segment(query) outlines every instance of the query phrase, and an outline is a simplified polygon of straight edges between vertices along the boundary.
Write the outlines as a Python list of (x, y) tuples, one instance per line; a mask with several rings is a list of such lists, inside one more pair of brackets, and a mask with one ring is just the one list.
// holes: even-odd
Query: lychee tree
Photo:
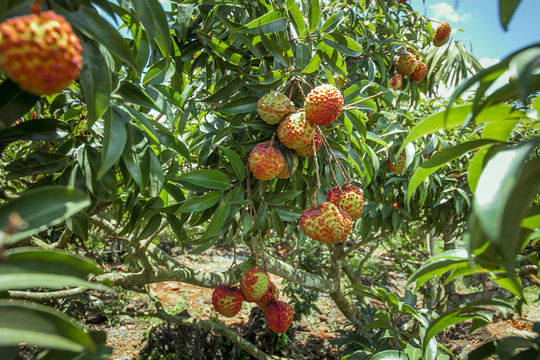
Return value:
[[(432, 43), (434, 31), (428, 20), (402, 1), (257, 1), (161, 3), (157, 0), (99, 1), (2, 1), (0, 8), (0, 22), (14, 26), (10, 31), (0, 26), (0, 47), (9, 49), (9, 56), (0, 56), (0, 151), (2, 155), (0, 225), (5, 260), (0, 267), (0, 276), (39, 274), (46, 292), (24, 291), (38, 286), (35, 282), (11, 282), (0, 289), (9, 299), (43, 301), (80, 295), (107, 286), (143, 291), (146, 284), (172, 280), (220, 290), (219, 294), (233, 298), (225, 305), (229, 316), (241, 297), (233, 287), (253, 267), (275, 274), (302, 287), (328, 294), (347, 318), (362, 318), (362, 312), (344, 286), (355, 281), (348, 259), (362, 245), (406, 228), (404, 219), (422, 221), (427, 213), (408, 209), (402, 189), (408, 173), (394, 175), (385, 168), (386, 159), (397, 160), (401, 152), (390, 142), (416, 121), (415, 108), (426, 102), (422, 94), (430, 93), (451, 75), (456, 83), (472, 72), (481, 67), (463, 45), (452, 41), (436, 50)], [(233, 245), (245, 244), (252, 252), (249, 259), (221, 273), (198, 272), (181, 264), (157, 246), (160, 233), (168, 228), (176, 239), (195, 256), (213, 247), (218, 241)], [(268, 238), (287, 239), (296, 250), (313, 243), (307, 228), (326, 235), (319, 241), (328, 242), (329, 266), (318, 273), (298, 268), (275, 255)], [(128, 273), (104, 272), (89, 261), (70, 255), (96, 235), (103, 237), (102, 248), (119, 241), (132, 267)], [(15, 346), (22, 342), (67, 351), (107, 351), (102, 334), (87, 334), (78, 342), (73, 340), (78, 327), (55, 335), (63, 341), (39, 342), (25, 336), (26, 322), (1, 323), (8, 329), (21, 325), (21, 337), (5, 340), (0, 346)], [(166, 321), (209, 329), (228, 337), (254, 357), (262, 359), (268, 356), (221, 323), (168, 314), (148, 289), (157, 306), (149, 315)], [(82, 47), (82, 69), (73, 77), (64, 63), (32, 59), (32, 46), (47, 49), (51, 59), (77, 49), (75, 35)], [(268, 325), (278, 333), (285, 332), (292, 321), (289, 306), (277, 298), (266, 303)], [(414, 79), (403, 75), (401, 90), (393, 90), (390, 79), (397, 73), (395, 61), (407, 53), (423, 64)], [(51, 10), (72, 26), (66, 34), (55, 35), (57, 25), (47, 23), (36, 31), (20, 17), (30, 14), (44, 21)], [(20, 317), (53, 312), (45, 321), (68, 321), (55, 311), (20, 302)], [(51, 95), (34, 84), (48, 85), (54, 74), (69, 75), (75, 80)], [(406, 146), (404, 169), (416, 169), (423, 139)], [(339, 208), (353, 187), (355, 209), (364, 207), (361, 218)], [(47, 272), (47, 261), (74, 265)], [(14, 72), (47, 74), (44, 78), (16, 77)], [(454, 62), (433, 54), (437, 51), (452, 51)], [(0, 310), (13, 311), (13, 305), (0, 304)], [(317, 217), (328, 220), (318, 231)], [(74, 274), (76, 279), (71, 284), (61, 280)], [(15, 58), (22, 70), (11, 70)], [(55, 43), (69, 37), (73, 43)], [(425, 193), (438, 193), (436, 187)]]

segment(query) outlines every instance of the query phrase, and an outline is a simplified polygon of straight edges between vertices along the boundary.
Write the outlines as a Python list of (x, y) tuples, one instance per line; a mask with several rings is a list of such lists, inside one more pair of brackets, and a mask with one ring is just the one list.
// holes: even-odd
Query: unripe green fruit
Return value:
[(257, 110), (262, 119), (269, 124), (273, 125), (277, 124), (288, 114), (294, 110), (294, 104), (284, 95), (280, 93), (276, 92), (272, 92), (267, 94), (260, 98), (257, 104)]

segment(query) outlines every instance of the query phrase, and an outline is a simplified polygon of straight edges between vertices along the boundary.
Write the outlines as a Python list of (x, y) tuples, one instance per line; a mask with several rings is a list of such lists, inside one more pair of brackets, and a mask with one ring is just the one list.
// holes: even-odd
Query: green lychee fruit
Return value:
[(353, 185), (349, 184), (341, 187), (336, 186), (329, 191), (327, 195), (327, 201), (335, 205), (340, 209), (346, 212), (354, 220), (360, 217), (362, 213), (364, 206), (364, 202), (363, 191), (359, 188)]
[(246, 301), (251, 302), (256, 302), (262, 299), (266, 295), (269, 290), (270, 286), (270, 280), (268, 275), (265, 270), (253, 268), (245, 272), (241, 280), (240, 286), (243, 293)]
[(411, 53), (407, 53), (400, 56), (399, 57), (395, 65), (396, 71), (400, 74), (404, 76), (407, 76), (413, 73), (416, 67), (417, 62), (416, 61), (416, 57)]
[(289, 113), (294, 111), (294, 105), (289, 98), (282, 94), (278, 92), (272, 92), (267, 94), (260, 98), (257, 104), (257, 110), (262, 119), (267, 123), (273, 125), (277, 124)]
[(312, 123), (316, 125), (323, 126), (328, 125), (335, 121), (341, 113), (344, 101), (341, 93), (337, 88), (330, 84), (323, 84), (312, 89), (306, 98), (304, 105), (306, 117)]
[[(300, 156), (302, 156), (306, 157), (311, 156), (314, 154), (312, 144), (310, 144), (307, 146), (302, 148), (296, 149), (296, 153)], [(315, 143), (315, 150), (318, 152), (322, 145), (322, 138), (321, 136), (317, 131), (314, 136), (313, 140)]]
[(294, 313), (292, 307), (288, 304), (282, 301), (274, 301), (269, 304), (265, 314), (265, 318), (268, 326), (271, 330), (278, 334), (285, 333), (290, 326), (294, 317)]
[(307, 146), (311, 143), (316, 131), (316, 127), (310, 122), (306, 118), (304, 110), (288, 115), (279, 125), (277, 133), (278, 137), (283, 144), (289, 148), (296, 149)]
[(387, 166), (389, 170), (398, 174), (402, 174), (404, 170), (406, 160), (406, 156), (403, 152), (399, 157), (397, 163), (395, 163), (391, 162), (388, 158), (387, 162)]
[(251, 152), (248, 159), (249, 166), (253, 174), (257, 179), (264, 180), (271, 180), (278, 176), (286, 166), (285, 159), (280, 150), (275, 147), (271, 141), (260, 143), (259, 142)]
[(232, 317), (236, 315), (240, 310), (242, 306), (244, 300), (244, 296), (241, 290), (236, 286), (221, 285), (214, 289), (212, 296), (212, 302), (214, 307), (218, 313), (226, 317)]
[[(291, 152), (293, 162), (292, 164), (291, 173), (295, 171), (297, 169), (298, 165), (298, 156), (295, 152)], [(286, 164), (284, 168), (280, 174), (278, 174), (278, 178), (285, 179), (290, 177), (287, 164)]]
[(75, 35), (71, 26), (65, 18), (52, 11), (46, 11), (38, 14), (33, 14), (9, 18), (0, 24), (0, 67), (12, 81), (18, 84), (20, 88), (34, 95), (45, 95), (57, 93), (67, 88), (78, 76), (79, 72), (82, 68), (82, 48), (79, 38)]
[(390, 83), (391, 87), (395, 90), (401, 90), (402, 88), (402, 75), (400, 74), (396, 74), (390, 81)]
[(258, 301), (257, 300), (257, 304), (262, 310), (266, 311), (270, 303), (279, 299), (279, 291), (274, 283), (270, 282), (270, 287), (268, 292)]
[(427, 73), (427, 65), (423, 62), (419, 60), (417, 60), (417, 65), (413, 73), (409, 75), (409, 77), (412, 81), (417, 82), (421, 81), (426, 75)]
[(300, 217), (300, 225), (305, 234), (314, 240), (324, 243), (337, 243), (345, 239), (352, 229), (352, 219), (349, 214), (339, 208), (335, 205), (329, 202), (323, 202), (316, 207), (305, 210)]

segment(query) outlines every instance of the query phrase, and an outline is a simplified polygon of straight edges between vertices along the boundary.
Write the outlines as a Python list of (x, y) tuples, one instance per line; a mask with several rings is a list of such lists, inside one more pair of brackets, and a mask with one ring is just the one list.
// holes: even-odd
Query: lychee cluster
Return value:
[(451, 31), (451, 27), (449, 23), (447, 22), (442, 22), (438, 27), (435, 32), (432, 40), (435, 47), (440, 47), (444, 45), (448, 42), (450, 35)]
[(71, 26), (65, 18), (52, 11), (47, 11), (37, 14), (33, 14), (15, 17), (6, 20), (0, 24), (0, 66), (9, 78), (18, 84), (20, 88), (34, 95), (46, 95), (59, 92), (67, 88), (78, 76), (79, 72), (82, 68), (82, 48), (79, 38), (75, 35)]
[[(427, 73), (427, 65), (423, 62), (417, 59), (415, 55), (409, 52), (408, 52), (400, 56), (399, 56), (395, 64), (395, 68), (398, 74), (402, 76), (408, 76), (412, 81), (417, 82), (421, 81), (425, 77)], [(401, 90), (401, 78), (395, 78), (397, 79), (392, 79), (391, 83), (392, 86), (395, 90), (398, 86)], [(392, 82), (392, 80), (395, 84), (395, 86)]]
[(265, 319), (270, 329), (276, 333), (284, 333), (288, 329), (292, 322), (294, 315), (292, 307), (285, 302), (279, 300), (279, 291), (276, 286), (270, 279), (267, 272), (261, 269), (253, 268), (244, 273), (241, 280), (240, 287), (234, 286), (221, 285), (216, 288), (212, 295), (212, 302), (217, 312), (226, 317), (231, 317), (236, 315), (240, 310), (244, 301), (253, 302), (257, 304), (265, 313)]

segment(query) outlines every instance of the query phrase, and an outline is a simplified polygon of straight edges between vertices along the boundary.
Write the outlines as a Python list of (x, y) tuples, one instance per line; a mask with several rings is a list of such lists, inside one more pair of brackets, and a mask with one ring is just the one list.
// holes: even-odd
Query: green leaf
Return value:
[(186, 199), (178, 209), (177, 212), (180, 213), (185, 213), (198, 212), (203, 211), (212, 207), (220, 201), (222, 192), (220, 191), (212, 191), (200, 196), (193, 197)]
[(3, 203), (0, 207), (0, 236), (7, 236), (4, 232), (8, 224), (11, 215), (18, 214), (24, 223), (20, 224), (21, 228), (19, 232), (9, 235), (8, 243), (13, 243), (29, 236), (45, 230), (49, 227), (57, 224), (79, 212), (85, 209), (90, 205), (90, 201), (85, 193), (79, 190), (71, 189), (65, 187), (49, 185), (50, 186), (28, 190), (22, 193), (20, 197)]
[(268, 50), (274, 58), (278, 61), (286, 68), (291, 67), (294, 63), (294, 55), (289, 47), (286, 49), (282, 46), (261, 32), (260, 31), (259, 35), (264, 46), (266, 50)]
[(226, 147), (219, 145), (218, 146), (227, 157), (236, 175), (240, 181), (243, 181), (246, 175), (245, 166), (244, 161), (243, 163), (242, 159), (237, 153), (230, 149)]
[(59, 14), (65, 17), (73, 26), (91, 39), (102, 45), (126, 64), (132, 68), (137, 69), (136, 61), (130, 48), (125, 41), (111, 24), (104, 19), (92, 8), (85, 5), (79, 5), (77, 11), (73, 12), (69, 12), (62, 7), (53, 3), (53, 9)]
[(461, 156), (465, 153), (485, 145), (493, 144), (496, 141), (485, 139), (473, 140), (462, 143), (450, 148), (442, 149), (444, 150), (438, 152), (425, 162), (418, 167), (412, 176), (409, 182), (407, 192), (407, 203), (409, 204), (414, 192), (421, 183), (429, 176), (452, 160)]
[(47, 348), (52, 348), (79, 352), (86, 349), (95, 350), (95, 344), (92, 338), (86, 332), (76, 325), (74, 321), (60, 312), (52, 308), (38, 304), (11, 300), (0, 300), (0, 346), (9, 346), (18, 345), (21, 343)]
[(372, 355), (371, 360), (409, 360), (409, 359), (406, 353), (402, 351), (394, 350), (385, 350), (387, 351), (383, 351), (377, 352), (373, 357)]
[(169, 31), (169, 26), (166, 15), (159, 0), (132, 0), (133, 9), (138, 16), (146, 32), (149, 42), (155, 42), (158, 46), (163, 57), (169, 57), (172, 44), (171, 37)]
[(219, 232), (226, 222), (228, 218), (231, 208), (230, 197), (230, 192), (219, 205), (217, 208), (200, 241), (210, 239), (219, 234)]
[(516, 277), (512, 279), (507, 277), (491, 277), (489, 278), (503, 288), (510, 292), (514, 295), (522, 299), (526, 299), (524, 297), (522, 283), (520, 279), (521, 278)]
[(69, 124), (60, 120), (50, 119), (34, 119), (32, 120), (25, 121), (0, 132), (0, 141), (32, 140), (39, 141), (46, 141), (62, 139), (70, 134), (70, 129)]
[(215, 37), (211, 37), (201, 32), (197, 32), (197, 36), (207, 44), (211, 49), (225, 60), (237, 66), (244, 66), (248, 64), (247, 58), (249, 58), (245, 53), (237, 48), (232, 46), (227, 43), (222, 41)]
[(218, 170), (214, 170), (200, 169), (201, 170), (196, 170), (180, 175), (177, 179), (178, 181), (191, 183), (191, 184), (204, 187), (209, 189), (220, 190), (228, 190), (231, 185), (231, 179), (223, 172)]
[(116, 109), (109, 109), (104, 118), (103, 151), (101, 165), (97, 175), (97, 179), (100, 180), (107, 171), (116, 164), (122, 155), (127, 141), (127, 134), (126, 127), (120, 115)]
[(39, 97), (28, 93), (19, 88), (17, 84), (7, 78), (0, 85), (0, 130), (8, 128), (17, 120), (26, 114), (36, 103)]
[(109, 290), (111, 289), (99, 283), (89, 282), (87, 279), (89, 274), (101, 274), (102, 270), (95, 264), (86, 258), (63, 251), (57, 250), (43, 250), (32, 248), (19, 248), (14, 250), (6, 251), (5, 254), (7, 257), (0, 267), (0, 291), (5, 290), (25, 289), (32, 288), (61, 289), (61, 288), (83, 286), (89, 288), (100, 290)]
[(145, 189), (149, 179), (149, 158), (146, 153), (149, 149), (147, 140), (138, 128), (134, 126), (128, 126), (128, 135), (126, 145), (122, 157), (131, 177), (142, 191)]
[(87, 40), (82, 42), (84, 52), (83, 63), (83, 67), (79, 74), (79, 78), (85, 102), (88, 112), (89, 125), (93, 124), (96, 120), (102, 116), (109, 106), (112, 89), (111, 75), (106, 62), (97, 44), (92, 41)]
[(320, 33), (330, 32), (336, 28), (343, 20), (345, 15), (343, 11), (339, 11), (327, 19), (321, 28)]
[(312, 33), (318, 28), (320, 21), (321, 15), (321, 11), (320, 7), (319, 0), (309, 0), (308, 7), (309, 32)]
[(255, 111), (257, 108), (257, 103), (260, 97), (251, 96), (247, 96), (236, 100), (230, 101), (232, 102), (227, 102), (218, 107), (216, 110), (224, 114), (230, 114), (249, 113)]
[(276, 9), (278, 10), (273, 10), (258, 18), (251, 21), (243, 26), (232, 29), (232, 33), (239, 32), (243, 33), (258, 34), (261, 30), (264, 34), (273, 33), (285, 30), (287, 22), (286, 11), (285, 9)]
[(510, 21), (518, 5), (520, 4), (521, 0), (499, 0), (499, 8), (500, 20), (501, 24), (505, 30), (508, 30), (508, 24)]
[(149, 158), (149, 183), (150, 197), (154, 198), (158, 197), (163, 189), (164, 183), (164, 174), (159, 160), (155, 154), (150, 147), (147, 150), (147, 155)]
[(11, 179), (18, 178), (35, 174), (50, 174), (58, 172), (63, 169), (64, 169), (68, 161), (67, 157), (61, 154), (55, 153), (39, 152), (35, 152), (22, 159), (18, 159), (5, 166), (5, 170), (10, 172), (9, 173), (6, 178)]
[(303, 190), (284, 190), (286, 191), (275, 192), (277, 193), (270, 195), (272, 196), (265, 197), (265, 200), (269, 203), (273, 205), (279, 205), (296, 198), (301, 194), (302, 194)]
[(358, 56), (363, 50), (362, 46), (353, 39), (342, 34), (337, 32), (329, 34), (325, 34), (322, 38), (323, 42), (335, 49), (347, 55), (352, 56)]
[(167, 82), (175, 75), (176, 71), (176, 66), (175, 62), (168, 58), (164, 58), (153, 64), (144, 77), (143, 82), (144, 85), (159, 85), (163, 84)]

